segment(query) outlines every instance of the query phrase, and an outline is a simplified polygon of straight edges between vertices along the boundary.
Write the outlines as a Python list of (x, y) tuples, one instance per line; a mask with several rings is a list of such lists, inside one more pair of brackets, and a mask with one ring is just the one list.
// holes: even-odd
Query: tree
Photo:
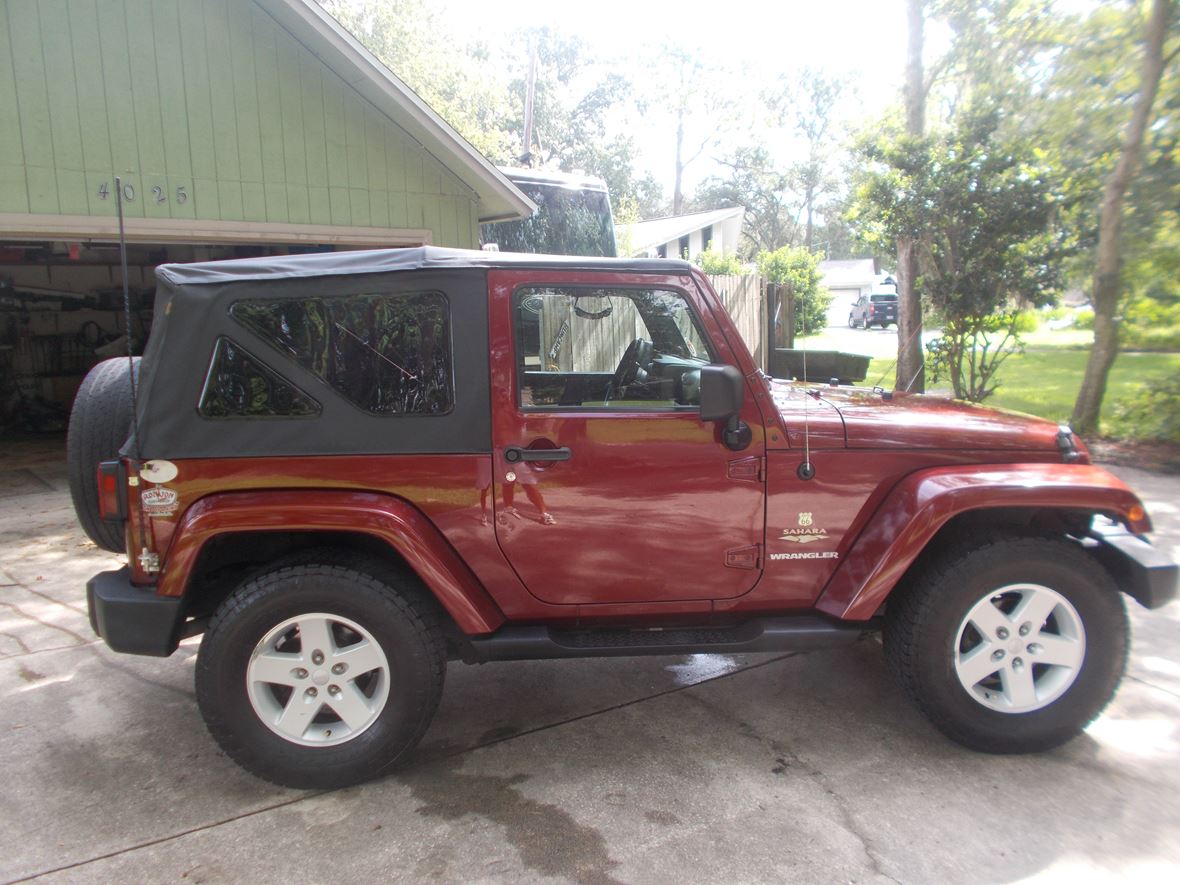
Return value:
[(486, 47), (457, 45), (454, 37), (448, 34), (434, 7), (426, 0), (367, 0), (358, 3), (346, 0), (320, 0), (323, 6), (434, 110), (484, 155), (498, 163), (512, 162), (519, 152), (519, 138), (508, 124), (518, 112), (506, 84), (488, 63)]
[(1066, 253), (1065, 237), (1056, 224), (1059, 197), (1057, 187), (1029, 140), (1006, 137), (1000, 132), (1005, 110), (988, 101), (981, 106), (961, 112), (954, 127), (945, 127), (917, 144), (904, 135), (866, 143), (862, 148), (865, 164), (856, 181), (855, 213), (865, 239), (881, 244), (909, 237), (920, 273), (919, 295), (944, 321), (943, 335), (930, 346), (935, 373), (950, 377), (956, 396), (980, 402), (995, 389), (995, 371), (1019, 346), (1018, 307), (1050, 303), (1060, 285), (1062, 262)]
[(1116, 165), (1106, 182), (1100, 209), (1092, 297), (1094, 309), (1094, 342), (1072, 416), (1072, 423), (1077, 432), (1086, 433), (1096, 429), (1109, 372), (1117, 354), (1119, 333), (1116, 314), (1120, 302), (1122, 253), (1121, 244), (1125, 196), (1134, 178), (1146, 130), (1151, 118), (1152, 108), (1165, 65), (1164, 44), (1174, 12), (1174, 0), (1154, 0), (1144, 33), (1144, 50), (1141, 76), (1132, 114)]
[(777, 168), (764, 147), (740, 147), (731, 157), (719, 160), (719, 164), (729, 170), (724, 178), (714, 176), (704, 181), (691, 202), (693, 207), (702, 210), (741, 206), (746, 209), (742, 232), (743, 243), (740, 253), (746, 257), (796, 244), (799, 236), (798, 205), (789, 175)]
[(830, 76), (815, 68), (805, 68), (800, 72), (782, 76), (780, 91), (768, 98), (768, 103), (777, 110), (779, 121), (803, 146), (804, 158), (793, 165), (789, 174), (800, 200), (804, 226), (803, 246), (810, 251), (813, 247), (815, 216), (824, 198), (838, 191), (839, 183), (832, 170), (835, 144), (835, 110), (846, 88), (846, 80)]
[(785, 286), (793, 293), (795, 306), (795, 335), (804, 335), (822, 330), (827, 324), (827, 311), (833, 296), (828, 291), (820, 288), (819, 256), (803, 248), (786, 246), (776, 250), (762, 252), (756, 257), (760, 275), (770, 282)]
[[(896, 238), (898, 310), (898, 344), (895, 387), (922, 393), (925, 389), (924, 364), (921, 339), (922, 323), (921, 303), (918, 292), (918, 265), (915, 247), (917, 241), (916, 232), (908, 228), (899, 232)], [(906, 134), (915, 145), (924, 136), (926, 95), (928, 90), (923, 68), (924, 0), (906, 0), (908, 38), (904, 96), (905, 104)]]

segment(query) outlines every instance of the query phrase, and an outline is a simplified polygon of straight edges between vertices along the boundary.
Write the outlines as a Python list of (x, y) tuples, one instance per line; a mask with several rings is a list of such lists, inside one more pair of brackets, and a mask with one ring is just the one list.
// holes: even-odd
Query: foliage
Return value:
[(820, 70), (809, 67), (781, 77), (777, 93), (766, 96), (767, 105), (778, 113), (779, 120), (802, 146), (803, 158), (790, 166), (788, 175), (793, 191), (798, 195), (803, 233), (803, 246), (809, 250), (813, 248), (816, 216), (823, 212), (826, 204), (838, 194), (842, 183), (836, 172), (837, 129), (834, 124), (835, 112), (848, 86), (846, 79), (829, 75)]
[(1127, 302), (1120, 333), (1123, 348), (1143, 350), (1180, 350), (1180, 298), (1153, 297), (1138, 295)]
[(643, 219), (638, 201), (633, 197), (625, 195), (613, 202), (613, 215), (615, 223), (617, 254), (624, 257), (633, 255), (636, 251), (632, 226)]
[[(998, 374), (1001, 384), (987, 404), (1030, 413), (1055, 421), (1069, 420), (1077, 389), (1077, 380), (1083, 371), (1087, 356), (1086, 350), (1067, 347), (1047, 347), (1035, 349), (1030, 346), (1025, 352), (1015, 354), (1004, 363)], [(1107, 394), (1111, 407), (1101, 426), (1103, 435), (1132, 437), (1137, 431), (1114, 418), (1120, 406), (1137, 398), (1146, 387), (1153, 387), (1180, 374), (1180, 354), (1140, 353), (1120, 353), (1112, 369)]]
[(1128, 401), (1115, 404), (1113, 411), (1116, 435), (1129, 438), (1151, 440), (1180, 444), (1180, 375), (1173, 376), (1144, 385), (1138, 394)]
[(436, 8), (426, 0), (320, 0), (323, 6), (432, 108), (483, 154), (497, 163), (513, 162), (519, 152), (520, 138), (507, 124), (519, 110), (506, 84), (487, 60), (486, 48), (478, 46), (456, 46)]
[(797, 215), (800, 208), (793, 193), (788, 175), (778, 168), (764, 147), (746, 146), (737, 149), (732, 156), (718, 161), (727, 171), (724, 177), (713, 176), (703, 182), (690, 206), (696, 211), (741, 206), (746, 209), (742, 231), (742, 255), (749, 257), (758, 253), (796, 244), (800, 231)]
[(1019, 334), (1026, 334), (1034, 332), (1039, 328), (1041, 319), (1037, 312), (1032, 310), (1024, 310), (1016, 312), (1013, 323), (1014, 330)]
[(759, 272), (767, 281), (785, 286), (793, 293), (795, 309), (795, 335), (801, 335), (821, 330), (827, 326), (827, 311), (833, 296), (826, 290), (820, 288), (819, 255), (799, 247), (785, 246), (773, 251), (765, 251), (758, 254), (757, 263)]
[(711, 247), (698, 254), (695, 260), (697, 264), (705, 274), (714, 275), (745, 275), (750, 272), (735, 254), (724, 254), (714, 251)]
[(1068, 247), (1055, 221), (1059, 197), (1053, 182), (1028, 141), (1000, 134), (1001, 108), (987, 101), (959, 115), (954, 125), (923, 139), (888, 135), (861, 143), (865, 167), (857, 174), (851, 213), (866, 240), (884, 246), (906, 236), (918, 243), (920, 296), (945, 320), (943, 339), (931, 346), (934, 377), (950, 377), (957, 397), (980, 402), (994, 390), (996, 368), (1018, 347), (1022, 321), (1014, 306), (1051, 304), (1060, 283), (1060, 266)]
[(1017, 311), (1003, 311), (979, 315), (967, 315), (950, 320), (945, 325), (941, 336), (928, 342), (927, 347), (931, 357), (929, 367), (935, 380), (949, 376), (956, 397), (980, 403), (994, 392), (998, 383), (996, 373), (1007, 358), (1023, 350), (1017, 330), (1023, 314)]

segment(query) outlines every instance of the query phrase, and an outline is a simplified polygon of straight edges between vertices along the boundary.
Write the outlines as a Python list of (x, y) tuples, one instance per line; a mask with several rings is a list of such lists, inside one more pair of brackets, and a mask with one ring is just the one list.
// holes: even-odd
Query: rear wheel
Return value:
[(130, 435), (132, 419), (131, 369), (138, 373), (140, 358), (135, 356), (130, 367), (126, 356), (106, 360), (95, 365), (86, 376), (76, 395), (70, 417), (67, 441), (67, 463), (70, 491), (77, 517), (85, 533), (100, 548), (113, 552), (123, 552), (125, 548), (123, 523), (103, 521), (99, 513), (96, 471), (100, 462), (117, 458), (119, 451)]
[(279, 568), (244, 584), (220, 606), (201, 644), (196, 675), (198, 701), (208, 729), (228, 755), (252, 773), (283, 786), (320, 789), (340, 787), (377, 777), (392, 769), (417, 743), (432, 718), (441, 693), (445, 670), (445, 646), (432, 607), (420, 602), (415, 587), (395, 588), (356, 568), (316, 563)]
[(885, 640), (887, 661), (905, 690), (936, 726), (952, 739), (974, 749), (998, 753), (1036, 752), (1057, 746), (1077, 735), (1107, 705), (1122, 678), (1128, 646), (1128, 622), (1120, 594), (1107, 574), (1073, 543), (1056, 539), (997, 537), (934, 562), (888, 607)]

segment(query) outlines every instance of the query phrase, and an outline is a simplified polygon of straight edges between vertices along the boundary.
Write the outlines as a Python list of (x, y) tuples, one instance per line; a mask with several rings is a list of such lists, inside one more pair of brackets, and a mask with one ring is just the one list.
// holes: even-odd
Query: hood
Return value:
[[(795, 443), (795, 430), (802, 428), (803, 402), (807, 401), (814, 444), (816, 414), (838, 414), (842, 422), (846, 445), (850, 448), (887, 448), (1028, 451), (1057, 451), (1059, 425), (1055, 422), (1018, 412), (981, 406), (940, 396), (894, 393), (887, 396), (864, 388), (805, 385), (777, 380), (772, 382), (773, 398), (786, 422), (791, 443)], [(821, 417), (820, 426), (827, 427), (826, 423)]]

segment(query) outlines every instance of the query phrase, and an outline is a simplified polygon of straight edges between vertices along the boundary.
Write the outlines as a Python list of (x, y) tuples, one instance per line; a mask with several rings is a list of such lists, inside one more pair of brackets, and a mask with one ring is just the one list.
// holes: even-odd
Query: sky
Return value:
[[(511, 51), (510, 34), (521, 27), (540, 25), (583, 38), (601, 57), (632, 57), (647, 47), (667, 42), (686, 47), (711, 62), (747, 69), (727, 86), (730, 90), (759, 90), (781, 73), (811, 66), (852, 78), (851, 99), (844, 113), (852, 120), (875, 115), (900, 97), (906, 40), (903, 0), (850, 0), (759, 2), (748, 0), (682, 0), (677, 4), (641, 0), (596, 0), (590, 3), (559, 0), (523, 5), (492, 6), (484, 0), (435, 0), (458, 32), (485, 40), (497, 51)], [(633, 123), (643, 167), (654, 174), (670, 197), (673, 177), (674, 135), (666, 123), (653, 118)], [(718, 168), (704, 158), (687, 171), (688, 190)], [(940, 35), (931, 33), (932, 43), (937, 44)]]

